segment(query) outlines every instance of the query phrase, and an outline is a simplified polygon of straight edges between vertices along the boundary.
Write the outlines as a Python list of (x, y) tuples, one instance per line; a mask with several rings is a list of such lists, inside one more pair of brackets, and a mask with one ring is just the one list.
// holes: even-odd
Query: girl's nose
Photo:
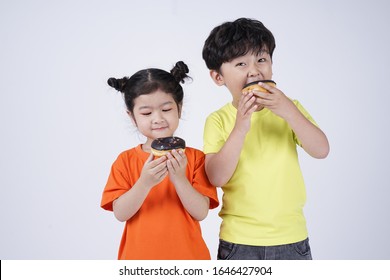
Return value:
[(163, 122), (164, 119), (163, 118), (161, 113), (156, 113), (154, 114), (153, 123), (159, 123)]

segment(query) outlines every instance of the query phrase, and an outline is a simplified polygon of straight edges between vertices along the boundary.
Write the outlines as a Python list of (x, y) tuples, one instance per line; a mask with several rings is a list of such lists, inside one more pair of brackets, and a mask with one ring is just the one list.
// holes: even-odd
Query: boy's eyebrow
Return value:
[[(260, 56), (264, 54), (269, 54), (269, 52), (267, 48), (261, 50), (257, 52), (256, 53), (253, 49), (252, 54), (253, 54), (257, 56)], [(242, 55), (242, 56), (235, 57), (230, 60), (229, 62), (236, 61), (234, 60), (239, 60), (246, 55)]]
[(258, 55), (263, 55), (264, 53), (269, 54), (269, 52), (267, 48), (264, 48), (260, 50), (255, 54)]

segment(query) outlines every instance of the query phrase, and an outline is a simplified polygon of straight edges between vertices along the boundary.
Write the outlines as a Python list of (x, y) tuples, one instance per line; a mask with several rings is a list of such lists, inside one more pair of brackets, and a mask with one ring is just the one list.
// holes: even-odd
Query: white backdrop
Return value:
[[(389, 2), (385, 0), (359, 1), (312, 0), (300, 1), (223, 0), (211, 1), (101, 1), (0, 0), (0, 120), (1, 124), (0, 189), (0, 259), (115, 259), (123, 227), (110, 213), (99, 208), (100, 198), (112, 163), (120, 152), (136, 145), (142, 140), (127, 117), (121, 96), (106, 84), (107, 78), (130, 75), (142, 68), (157, 67), (169, 70), (177, 60), (184, 60), (189, 66), (193, 82), (184, 86), (185, 98), (183, 117), (178, 133), (192, 146), (201, 149), (203, 126), (206, 116), (230, 100), (228, 89), (215, 86), (201, 57), (203, 43), (214, 26), (241, 17), (257, 18), (275, 34), (277, 45), (274, 55), (274, 79), (287, 95), (300, 101), (308, 110), (327, 134), (331, 144), (331, 153), (326, 160), (315, 160), (300, 151), (301, 166), (306, 180), (308, 201), (305, 208), (314, 259), (390, 259), (389, 158), (389, 95), (390, 35)], [(216, 208), (202, 223), (204, 236), (214, 259), (216, 254), (220, 219)]]

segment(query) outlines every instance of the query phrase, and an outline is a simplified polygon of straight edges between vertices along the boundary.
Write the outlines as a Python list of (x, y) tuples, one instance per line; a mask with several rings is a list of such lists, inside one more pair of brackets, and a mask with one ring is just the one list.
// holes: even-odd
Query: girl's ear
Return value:
[(133, 114), (129, 111), (127, 110), (126, 112), (130, 118), (134, 126), (135, 125), (137, 128), (137, 124)]
[(222, 86), (225, 85), (224, 79), (220, 72), (219, 72), (215, 70), (210, 70), (210, 75), (212, 79), (218, 86)]
[(178, 104), (178, 114), (179, 120), (181, 118), (182, 106), (182, 104)]

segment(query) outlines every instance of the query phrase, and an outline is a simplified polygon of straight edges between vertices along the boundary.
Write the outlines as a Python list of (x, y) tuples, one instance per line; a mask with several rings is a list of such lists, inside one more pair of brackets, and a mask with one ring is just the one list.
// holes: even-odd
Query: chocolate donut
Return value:
[(174, 149), (176, 150), (180, 150), (180, 149), (184, 151), (186, 146), (185, 142), (182, 138), (176, 137), (165, 137), (161, 138), (158, 138), (151, 142), (151, 152), (156, 156), (161, 156), (165, 155)]
[(261, 82), (269, 85), (275, 87), (276, 85), (276, 83), (272, 80), (260, 80), (258, 81), (257, 81), (246, 84), (242, 90), (242, 93), (247, 93), (253, 90), (256, 90), (262, 92), (269, 93), (269, 91), (268, 91), (262, 87), (257, 84), (260, 82)]

